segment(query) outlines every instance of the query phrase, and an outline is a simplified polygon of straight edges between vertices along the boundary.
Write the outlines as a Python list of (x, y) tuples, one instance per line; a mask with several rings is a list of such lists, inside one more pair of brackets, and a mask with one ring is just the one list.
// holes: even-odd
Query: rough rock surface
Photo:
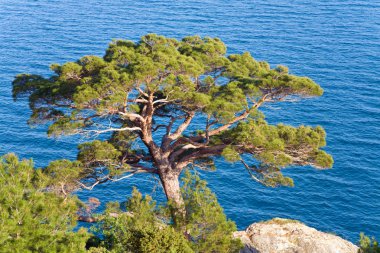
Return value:
[(246, 247), (240, 253), (357, 253), (359, 248), (352, 243), (332, 234), (321, 232), (313, 228), (307, 226), (298, 221), (285, 219), (276, 218), (269, 221), (251, 224), (245, 231), (238, 231), (234, 233), (234, 236), (241, 239)]

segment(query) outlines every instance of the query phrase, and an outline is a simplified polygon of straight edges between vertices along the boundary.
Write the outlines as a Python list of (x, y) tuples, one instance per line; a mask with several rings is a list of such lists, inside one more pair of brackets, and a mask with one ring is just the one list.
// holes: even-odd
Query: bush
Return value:
[[(156, 204), (149, 195), (143, 197), (137, 189), (133, 190), (131, 198), (128, 199), (126, 206), (127, 212), (123, 212), (118, 203), (109, 203), (105, 214), (101, 222), (96, 226), (95, 231), (103, 236), (101, 246), (115, 253), (128, 252), (144, 253), (153, 252), (177, 252), (181, 253), (194, 252), (211, 253), (215, 252), (222, 253), (238, 252), (242, 247), (241, 240), (232, 238), (232, 234), (236, 229), (235, 223), (226, 218), (222, 208), (218, 203), (216, 197), (207, 186), (206, 182), (200, 179), (200, 177), (187, 171), (182, 179), (183, 184), (182, 189), (182, 194), (184, 198), (186, 213), (186, 219), (177, 225), (170, 221), (170, 206), (165, 206), (158, 209)], [(182, 232), (185, 230), (186, 237)]]
[(363, 253), (380, 253), (380, 249), (379, 245), (377, 241), (373, 236), (372, 239), (371, 239), (363, 233), (360, 233), (360, 242), (359, 240), (360, 247), (360, 251)]
[(183, 181), (182, 194), (184, 198), (186, 211), (186, 228), (192, 242), (192, 247), (195, 252), (211, 253), (214, 252), (222, 253), (237, 252), (243, 247), (240, 239), (235, 239), (232, 237), (232, 233), (237, 230), (234, 221), (228, 220), (222, 208), (219, 204), (215, 195), (207, 186), (206, 181), (200, 179), (200, 178), (196, 173), (192, 174), (187, 170), (182, 180)]
[(32, 161), (28, 160), (20, 161), (13, 153), (0, 157), (0, 238), (1, 252), (65, 252), (84, 252), (88, 234), (82, 229), (77, 232), (71, 232), (76, 224), (77, 199), (70, 197), (64, 198), (46, 190), (50, 180), (39, 170), (34, 170)]
[(157, 211), (156, 204), (149, 196), (142, 197), (141, 193), (135, 188), (132, 193), (132, 197), (128, 200), (126, 205), (128, 212), (123, 212), (118, 203), (111, 203), (108, 205), (104, 219), (100, 222), (95, 230), (104, 236), (103, 241), (101, 245), (113, 252), (118, 253), (130, 252), (143, 253), (153, 252), (162, 253), (170, 252), (187, 253), (193, 252), (184, 236), (172, 227), (165, 224), (157, 219), (156, 212)]

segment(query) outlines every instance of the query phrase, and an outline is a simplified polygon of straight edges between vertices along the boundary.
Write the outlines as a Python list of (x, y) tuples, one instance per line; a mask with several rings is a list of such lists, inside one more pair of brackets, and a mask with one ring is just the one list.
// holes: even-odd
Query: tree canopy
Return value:
[(213, 169), (215, 158), (223, 156), (229, 161), (242, 163), (253, 179), (267, 186), (293, 185), (293, 181), (281, 173), (282, 168), (295, 165), (309, 165), (319, 168), (330, 168), (333, 163), (332, 157), (320, 148), (325, 147), (325, 132), (322, 127), (271, 125), (266, 122), (263, 114), (258, 109), (265, 104), (285, 101), (290, 98), (321, 96), (324, 90), (310, 78), (291, 74), (287, 67), (279, 65), (273, 68), (266, 62), (254, 59), (249, 52), (226, 55), (226, 45), (218, 38), (192, 36), (178, 40), (148, 33), (137, 42), (126, 40), (115, 40), (109, 45), (104, 56), (85, 56), (74, 62), (51, 65), (52, 75), (48, 77), (30, 74), (19, 74), (13, 82), (13, 97), (28, 94), (32, 113), (30, 124), (52, 121), (47, 133), (52, 136), (80, 134), (97, 140), (79, 145), (78, 161), (56, 161), (47, 168), (54, 176), (63, 193), (81, 187), (89, 189), (98, 184), (122, 179), (141, 172), (158, 174), (168, 199), (182, 206), (183, 200), (179, 189), (178, 176), (185, 167), (194, 166), (203, 169)]

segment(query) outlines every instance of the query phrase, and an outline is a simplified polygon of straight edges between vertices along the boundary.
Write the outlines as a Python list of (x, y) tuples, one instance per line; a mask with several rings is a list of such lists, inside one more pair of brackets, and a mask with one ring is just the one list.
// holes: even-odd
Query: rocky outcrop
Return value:
[(359, 248), (352, 243), (332, 234), (321, 232), (313, 228), (307, 226), (298, 221), (285, 219), (276, 218), (269, 221), (251, 224), (245, 231), (238, 231), (234, 233), (234, 237), (241, 239), (245, 246), (241, 253), (357, 253)]

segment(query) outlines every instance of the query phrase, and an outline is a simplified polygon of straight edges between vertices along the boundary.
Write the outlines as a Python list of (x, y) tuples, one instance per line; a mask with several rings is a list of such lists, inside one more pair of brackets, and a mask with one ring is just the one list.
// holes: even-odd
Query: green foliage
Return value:
[(106, 141), (102, 141), (96, 140), (94, 141), (81, 144), (78, 147), (79, 150), (78, 159), (80, 161), (84, 164), (88, 166), (89, 166), (94, 163), (98, 163), (107, 164), (114, 162), (121, 154), (118, 150), (116, 150), (114, 146)]
[(42, 171), (44, 175), (48, 176), (49, 180), (49, 191), (53, 191), (65, 195), (65, 196), (71, 192), (77, 189), (78, 187), (77, 181), (81, 179), (87, 172), (81, 162), (75, 161), (74, 162), (64, 159), (62, 160), (57, 160), (52, 162), (44, 169)]
[[(294, 127), (281, 124), (277, 125), (270, 125), (262, 118), (258, 118), (239, 123), (235, 127), (214, 138), (219, 139), (228, 140), (231, 144), (223, 151), (222, 155), (231, 161), (238, 161), (237, 156), (230, 147), (244, 142), (244, 147), (240, 149), (242, 153), (252, 153), (255, 160), (258, 161), (258, 165), (249, 166), (250, 174), (258, 181), (265, 185), (273, 187), (281, 185), (289, 186), (293, 186), (293, 182), (290, 178), (282, 176), (281, 169), (291, 165), (306, 165), (311, 164), (318, 168), (331, 168), (333, 164), (332, 156), (319, 149), (326, 145), (325, 138), (326, 134), (322, 127), (318, 126), (313, 128), (306, 126)], [(235, 160), (230, 158), (235, 156)]]
[[(282, 174), (282, 169), (292, 166), (313, 166), (317, 168), (332, 168), (333, 158), (324, 151), (326, 134), (322, 127), (270, 125), (264, 120), (264, 115), (258, 109), (269, 102), (280, 102), (292, 98), (321, 96), (324, 90), (310, 78), (292, 74), (288, 67), (280, 65), (273, 68), (266, 62), (256, 60), (249, 52), (227, 55), (227, 46), (218, 38), (191, 36), (179, 40), (154, 34), (147, 34), (138, 41), (116, 40), (111, 42), (103, 57), (85, 56), (73, 62), (51, 65), (52, 76), (48, 78), (29, 74), (17, 75), (13, 82), (13, 95), (14, 99), (24, 94), (29, 96), (30, 107), (33, 111), (30, 123), (52, 122), (47, 133), (52, 136), (79, 134), (102, 139), (80, 145), (78, 159), (83, 167), (71, 179), (75, 181), (81, 177), (88, 183), (99, 183), (119, 177), (124, 173), (135, 173), (142, 168), (146, 172), (176, 173), (191, 165), (203, 169), (214, 168), (214, 159), (221, 156), (232, 162), (241, 162), (243, 157), (252, 157), (250, 164), (243, 164), (257, 182), (268, 186), (293, 185), (293, 181)], [(63, 167), (75, 167), (67, 164)]]
[[(83, 121), (76, 121), (69, 117), (62, 116), (57, 119), (53, 124), (49, 126), (48, 132), (47, 132), (49, 136), (67, 135), (75, 132), (77, 129), (85, 126)], [(51, 112), (48, 114), (51, 115)]]
[(87, 253), (110, 253), (112, 252), (103, 247), (90, 247), (87, 251)]
[[(264, 166), (260, 166), (258, 170), (254, 172), (257, 172), (261, 177), (261, 181), (265, 186), (272, 187), (285, 186), (292, 187), (294, 186), (294, 182), (292, 178), (284, 176), (278, 167)], [(252, 173), (251, 176), (253, 176)]]
[[(131, 196), (126, 203), (126, 212), (122, 209), (118, 203), (109, 203), (105, 214), (95, 230), (105, 237), (98, 246), (105, 248), (111, 252), (200, 252), (205, 253), (210, 252), (239, 252), (242, 245), (239, 239), (233, 239), (232, 234), (236, 229), (235, 223), (227, 219), (222, 208), (218, 203), (216, 197), (207, 186), (205, 181), (202, 180), (196, 175), (187, 171), (182, 179), (183, 183), (182, 192), (184, 198), (186, 211), (186, 219), (180, 224), (175, 224), (169, 223), (166, 217), (170, 212), (170, 205), (163, 206), (159, 210), (155, 203), (148, 194), (144, 198), (138, 190), (134, 189)], [(188, 239), (187, 241), (183, 233), (183, 226)]]
[(13, 154), (9, 154), (0, 158), (0, 238), (1, 252), (84, 252), (88, 234), (82, 229), (75, 233), (71, 231), (75, 227), (76, 213), (78, 207), (76, 199), (70, 197), (65, 199), (45, 190), (49, 183), (49, 178), (39, 170), (34, 170), (32, 161), (28, 160), (19, 161), (17, 157)]
[(239, 239), (232, 239), (232, 233), (237, 230), (234, 222), (226, 218), (222, 208), (219, 204), (215, 195), (207, 186), (207, 183), (197, 175), (186, 171), (183, 180), (182, 194), (185, 202), (186, 214), (186, 218), (185, 222), (187, 231), (192, 241), (192, 247), (195, 252), (202, 252), (206, 253), (219, 252), (237, 252), (241, 249), (242, 245)]
[[(45, 111), (57, 110), (64, 114), (69, 114), (71, 110), (64, 110), (68, 104), (77, 109), (82, 110), (93, 109), (99, 116), (105, 113), (111, 113), (127, 106), (127, 111), (136, 111), (136, 103), (126, 103), (126, 98), (141, 88), (146, 92), (160, 93), (169, 99), (175, 100), (177, 105), (211, 115), (222, 122), (233, 118), (235, 114), (246, 108), (250, 102), (268, 93), (272, 100), (277, 100), (289, 95), (308, 96), (320, 96), (324, 92), (319, 86), (309, 78), (290, 75), (287, 67), (281, 65), (271, 70), (268, 63), (256, 61), (248, 52), (226, 56), (227, 47), (220, 39), (207, 37), (203, 38), (196, 36), (186, 37), (179, 41), (154, 34), (144, 35), (138, 43), (122, 40), (112, 41), (102, 59), (96, 56), (85, 56), (74, 62), (68, 62), (62, 65), (54, 64), (50, 67), (54, 72), (53, 76), (47, 79), (37, 75), (23, 74), (17, 76), (13, 83), (13, 98), (25, 93), (30, 94), (31, 109), (36, 112), (43, 107)], [(49, 130), (50, 133), (67, 134), (75, 128), (85, 128), (94, 123), (83, 124), (83, 118), (72, 115), (67, 117), (63, 120), (46, 112), (42, 115), (35, 112), (34, 116), (60, 122)], [(217, 85), (217, 80), (221, 76), (228, 80), (225, 85)]]
[(132, 197), (128, 199), (126, 206), (128, 212), (123, 212), (117, 204), (109, 204), (104, 218), (98, 226), (97, 231), (101, 233), (104, 237), (103, 246), (112, 252), (119, 253), (130, 252), (143, 253), (154, 252), (163, 253), (170, 252), (187, 253), (192, 251), (183, 235), (164, 223), (157, 219), (156, 214), (156, 205), (149, 196), (142, 197), (141, 193), (134, 189), (132, 193)]
[(378, 241), (373, 237), (374, 238), (370, 238), (363, 233), (360, 233), (360, 239), (359, 244), (360, 248), (360, 252), (365, 253), (380, 253), (380, 247)]
[(223, 151), (221, 155), (228, 161), (231, 162), (235, 162), (241, 159), (239, 153), (230, 146), (227, 146), (227, 147), (223, 149)]

